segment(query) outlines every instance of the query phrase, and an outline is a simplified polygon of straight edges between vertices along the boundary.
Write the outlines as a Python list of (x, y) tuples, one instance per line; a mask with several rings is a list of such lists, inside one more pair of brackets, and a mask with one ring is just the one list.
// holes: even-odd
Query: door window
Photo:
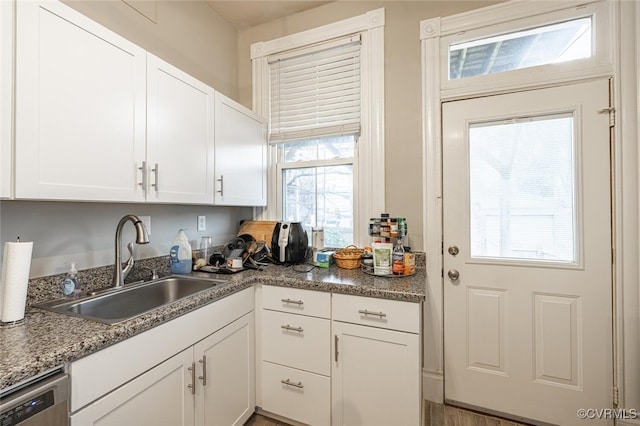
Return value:
[(487, 122), (471, 124), (469, 128), (469, 142), (470, 252), (472, 258), (530, 259), (558, 262), (577, 263), (575, 177), (574, 119), (571, 113), (530, 118)]

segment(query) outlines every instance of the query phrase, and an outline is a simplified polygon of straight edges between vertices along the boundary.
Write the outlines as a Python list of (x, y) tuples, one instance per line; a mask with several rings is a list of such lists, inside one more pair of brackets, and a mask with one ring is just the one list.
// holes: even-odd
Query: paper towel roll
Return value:
[(4, 248), (2, 272), (0, 276), (0, 322), (7, 323), (23, 320), (24, 316), (31, 261), (33, 242), (6, 242)]

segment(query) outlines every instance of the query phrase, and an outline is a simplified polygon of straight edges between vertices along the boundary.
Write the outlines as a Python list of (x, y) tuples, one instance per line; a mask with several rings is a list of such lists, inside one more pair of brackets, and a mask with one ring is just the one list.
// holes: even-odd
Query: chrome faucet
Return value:
[(131, 257), (126, 261), (126, 265), (123, 269), (121, 258), (121, 250), (122, 228), (128, 221), (132, 222), (136, 231), (136, 244), (149, 244), (149, 237), (147, 231), (144, 226), (142, 221), (135, 215), (125, 215), (119, 222), (116, 229), (115, 240), (115, 256), (114, 273), (112, 282), (113, 288), (118, 288), (122, 287), (127, 276), (133, 268), (134, 262), (134, 246), (132, 242), (127, 245)]

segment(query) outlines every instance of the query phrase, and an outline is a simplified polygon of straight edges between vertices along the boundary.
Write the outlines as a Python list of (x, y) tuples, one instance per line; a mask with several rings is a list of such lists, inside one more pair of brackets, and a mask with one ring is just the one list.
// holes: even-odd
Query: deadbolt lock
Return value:
[(448, 249), (448, 253), (453, 256), (456, 256), (459, 252), (459, 250), (457, 246), (450, 246)]

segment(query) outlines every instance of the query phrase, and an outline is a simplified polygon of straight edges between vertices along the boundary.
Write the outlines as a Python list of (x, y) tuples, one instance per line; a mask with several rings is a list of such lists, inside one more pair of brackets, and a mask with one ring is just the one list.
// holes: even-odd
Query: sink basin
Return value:
[(91, 320), (108, 324), (115, 324), (136, 317), (153, 310), (229, 281), (218, 279), (207, 279), (183, 276), (170, 276), (152, 281), (138, 284), (130, 284), (120, 289), (116, 289), (94, 296), (78, 300), (58, 300), (37, 305), (35, 307), (72, 316), (76, 316)]

